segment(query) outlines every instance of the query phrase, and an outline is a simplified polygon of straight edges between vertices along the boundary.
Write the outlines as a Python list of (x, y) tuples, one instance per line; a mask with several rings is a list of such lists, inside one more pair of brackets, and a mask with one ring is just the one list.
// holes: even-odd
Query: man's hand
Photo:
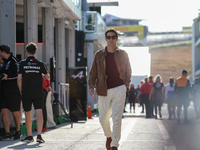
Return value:
[(3, 80), (7, 80), (8, 76), (8, 75), (4, 73), (3, 75), (5, 76), (1, 79)]
[(130, 89), (128, 88), (130, 87), (126, 87), (126, 92), (129, 92)]
[(151, 101), (151, 95), (149, 95), (149, 101)]
[(94, 97), (94, 89), (90, 89), (89, 92), (90, 96)]
[(49, 85), (49, 87), (47, 87), (46, 91), (48, 92), (52, 91), (52, 89)]

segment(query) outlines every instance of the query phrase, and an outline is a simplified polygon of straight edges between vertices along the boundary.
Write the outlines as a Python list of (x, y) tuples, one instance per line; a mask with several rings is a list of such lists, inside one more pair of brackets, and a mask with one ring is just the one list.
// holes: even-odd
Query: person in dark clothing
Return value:
[(126, 111), (126, 107), (128, 96), (128, 92), (126, 92), (125, 102), (124, 107), (124, 112), (128, 112)]
[(138, 83), (136, 90), (137, 94), (136, 92), (136, 98), (139, 93), (140, 85)]
[(195, 78), (195, 82), (192, 86), (192, 95), (194, 107), (195, 112), (197, 120), (199, 117), (200, 119), (200, 87), (198, 83), (198, 78)]
[(1, 104), (2, 98), (3, 100), (4, 96), (5, 91), (1, 82), (3, 77), (4, 77), (2, 70), (4, 62), (3, 58), (0, 56), (0, 109), (0, 111), (2, 107), (1, 106), (2, 106)]
[(184, 107), (184, 123), (188, 123), (187, 113), (188, 113), (187, 109), (190, 103), (189, 94), (190, 96), (191, 92), (190, 81), (186, 78), (188, 73), (186, 72), (188, 71), (184, 70), (182, 72), (182, 76), (181, 76), (178, 78), (177, 78), (175, 86), (175, 93), (177, 96), (177, 114), (178, 120), (177, 119), (178, 124), (182, 123), (180, 121), (181, 108), (183, 104)]
[(143, 101), (145, 105), (146, 114), (146, 118), (151, 118), (151, 113), (149, 100), (149, 96), (151, 88), (151, 84), (149, 83), (148, 82), (148, 78), (147, 77), (143, 80), (145, 80), (145, 83), (143, 83), (140, 89), (140, 91), (137, 97), (137, 100), (141, 94), (143, 94), (142, 97), (143, 97)]
[(7, 45), (1, 45), (0, 48), (0, 54), (4, 59), (4, 65), (2, 69), (4, 76), (2, 79), (3, 81), (2, 83), (5, 89), (5, 96), (1, 101), (1, 108), (3, 122), (5, 130), (5, 136), (0, 140), (11, 140), (12, 138), (10, 132), (10, 121), (8, 113), (9, 109), (11, 111), (14, 118), (14, 120), (16, 127), (16, 132), (14, 136), (14, 140), (19, 139), (21, 135), (20, 128), (20, 116), (19, 114), (21, 101), (21, 97), (18, 86), (17, 85), (17, 64), (19, 61), (18, 59), (14, 57), (12, 53), (10, 53), (10, 47)]
[(134, 86), (134, 84), (131, 84), (130, 91), (128, 93), (129, 97), (128, 95), (130, 106), (130, 112), (131, 114), (131, 109), (133, 105), (133, 111), (135, 114), (135, 104), (136, 94), (137, 92)]
[[(155, 108), (155, 104), (153, 94), (151, 97), (150, 104), (151, 109), (150, 107), (151, 111), (151, 116), (154, 117), (155, 117), (153, 112), (153, 108)], [(149, 76), (149, 82), (152, 86), (154, 82), (153, 80), (153, 76)]]
[(43, 81), (42, 79), (42, 75), (43, 73), (48, 80), (49, 78), (49, 74), (48, 76), (47, 71), (43, 63), (37, 60), (34, 56), (36, 54), (37, 46), (36, 44), (31, 42), (32, 43), (27, 44), (26, 49), (27, 60), (21, 61), (18, 67), (18, 85), (19, 89), (22, 94), (22, 99), (24, 111), (25, 111), (27, 132), (28, 132), (28, 136), (21, 140), (23, 142), (29, 142), (29, 143), (34, 141), (32, 134), (32, 127), (31, 112), (31, 108), (32, 104), (33, 104), (36, 111), (37, 123), (37, 142), (42, 143), (46, 142), (42, 139), (41, 134), (42, 130), (43, 122), (42, 108), (44, 107), (44, 94), (42, 88)]
[(152, 85), (151, 91), (149, 96), (149, 100), (152, 100), (152, 96), (153, 94), (155, 109), (155, 119), (157, 119), (157, 106), (159, 110), (159, 117), (162, 118), (161, 110), (161, 106), (162, 106), (163, 101), (162, 97), (163, 99), (163, 94), (164, 86), (162, 82), (162, 79), (160, 75), (158, 75), (155, 77), (155, 81)]
[[(138, 99), (140, 103), (140, 106), (142, 106), (142, 110), (141, 113), (144, 113), (144, 104), (142, 96), (142, 93), (139, 97), (139, 99)], [(137, 95), (136, 98), (138, 96), (140, 87), (138, 86)], [(142, 79), (140, 82), (140, 83), (142, 87), (143, 82), (144, 83)]]

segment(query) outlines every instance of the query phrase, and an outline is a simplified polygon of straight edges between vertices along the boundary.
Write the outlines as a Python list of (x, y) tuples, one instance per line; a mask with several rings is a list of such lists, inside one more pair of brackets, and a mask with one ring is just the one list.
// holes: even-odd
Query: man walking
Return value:
[(188, 113), (187, 110), (188, 107), (190, 102), (189, 95), (191, 92), (190, 81), (186, 78), (187, 76), (187, 71), (185, 70), (182, 71), (182, 76), (181, 76), (178, 78), (177, 78), (175, 86), (175, 92), (177, 96), (177, 110), (178, 124), (180, 124), (180, 117), (182, 104), (184, 107), (184, 123), (188, 123), (187, 114)]
[(8, 113), (9, 109), (11, 111), (13, 116), (16, 127), (16, 131), (14, 136), (14, 140), (19, 139), (21, 134), (20, 129), (20, 117), (19, 113), (20, 109), (21, 97), (17, 84), (17, 63), (19, 62), (18, 59), (13, 56), (11, 52), (10, 54), (10, 47), (7, 45), (1, 45), (0, 48), (0, 54), (4, 59), (4, 65), (1, 70), (4, 75), (5, 76), (1, 79), (5, 81), (2, 83), (5, 89), (5, 96), (1, 101), (1, 108), (2, 118), (6, 134), (5, 135), (1, 140), (12, 140), (10, 133), (10, 121)]
[(18, 70), (18, 86), (22, 95), (23, 109), (24, 107), (25, 114), (25, 118), (28, 135), (28, 136), (21, 140), (23, 142), (33, 142), (32, 130), (31, 109), (32, 104), (33, 104), (36, 111), (37, 123), (37, 133), (38, 131), (37, 138), (37, 142), (42, 143), (46, 142), (42, 139), (41, 135), (43, 124), (43, 117), (42, 110), (44, 103), (44, 94), (42, 88), (43, 81), (42, 76), (43, 73), (48, 80), (49, 78), (49, 74), (48, 76), (47, 71), (43, 63), (34, 58), (35, 53), (36, 55), (37, 46), (36, 44), (31, 42), (31, 43), (27, 44), (26, 48), (26, 52), (27, 58), (26, 60), (20, 62)]
[[(98, 104), (99, 114), (99, 119), (103, 129), (104, 133), (107, 138), (106, 145), (107, 150), (116, 150), (119, 145), (118, 143), (120, 139), (121, 133), (121, 123), (124, 107), (126, 91), (129, 86), (131, 75), (131, 68), (128, 55), (125, 51), (120, 49), (115, 45), (118, 40), (118, 33), (114, 29), (110, 29), (105, 32), (106, 42), (107, 40), (107, 46), (103, 49), (98, 51), (95, 55), (91, 69), (89, 73), (89, 78), (88, 82), (89, 86), (89, 92), (92, 97), (94, 97), (94, 88), (96, 88), (97, 95), (99, 96)], [(111, 116), (112, 113), (113, 129), (111, 134), (110, 124), (109, 120)]]

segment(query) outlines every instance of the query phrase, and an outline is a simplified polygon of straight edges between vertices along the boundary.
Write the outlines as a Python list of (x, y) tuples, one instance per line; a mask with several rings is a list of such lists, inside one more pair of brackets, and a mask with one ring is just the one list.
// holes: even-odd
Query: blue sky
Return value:
[(102, 9), (102, 16), (106, 13), (125, 18), (146, 19), (140, 23), (148, 26), (150, 32), (155, 32), (179, 31), (182, 31), (182, 27), (185, 26), (192, 26), (193, 20), (193, 19), (197, 17), (200, 12), (200, 11), (197, 10), (200, 9), (200, 0), (118, 0), (119, 4), (119, 6), (103, 6)]

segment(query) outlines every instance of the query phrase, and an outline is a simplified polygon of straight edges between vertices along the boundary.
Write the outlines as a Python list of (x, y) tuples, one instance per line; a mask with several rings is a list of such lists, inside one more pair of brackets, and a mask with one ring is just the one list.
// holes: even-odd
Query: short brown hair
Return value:
[(153, 78), (153, 76), (149, 76), (149, 79), (152, 80)]
[(7, 53), (5, 54), (10, 54), (10, 46), (8, 45), (1, 45), (0, 47), (0, 51), (3, 52)]
[(37, 49), (37, 45), (35, 43), (31, 42), (29, 43), (28, 43), (26, 47), (26, 51), (30, 54), (35, 54), (35, 52)]
[(182, 73), (182, 75), (185, 74), (189, 73), (186, 71), (188, 70), (183, 70)]
[(106, 38), (107, 34), (107, 33), (111, 32), (115, 33), (118, 38), (118, 34), (116, 30), (112, 28), (107, 30), (106, 29), (105, 36)]

